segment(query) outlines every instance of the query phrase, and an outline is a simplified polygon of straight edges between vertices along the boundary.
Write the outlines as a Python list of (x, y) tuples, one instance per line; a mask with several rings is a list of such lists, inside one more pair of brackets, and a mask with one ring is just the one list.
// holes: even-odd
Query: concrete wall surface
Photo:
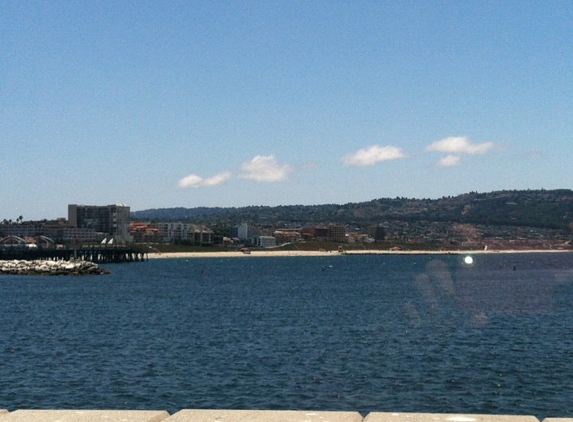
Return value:
[(465, 414), (440, 414), (418, 413), (399, 413), (371, 412), (364, 418), (364, 422), (539, 422), (537, 418), (533, 416), (503, 415), (487, 415)]
[(314, 411), (303, 411), (285, 410), (281, 411), (259, 410), (196, 410), (187, 409), (177, 412), (165, 422), (362, 422), (363, 418), (358, 412)]
[(169, 418), (169, 413), (165, 411), (129, 410), (16, 410), (16, 411), (3, 414), (0, 414), (0, 422), (100, 422), (158, 422)]
[[(9, 412), (0, 408), (0, 422), (160, 422), (309, 422), (540, 422), (535, 416), (507, 415), (445, 414), (373, 412), (363, 417), (357, 412), (335, 411), (273, 410), (221, 410), (183, 409), (171, 415), (166, 411), (162, 410), (33, 410), (22, 409)], [(573, 422), (572, 418), (546, 418), (542, 422)]]

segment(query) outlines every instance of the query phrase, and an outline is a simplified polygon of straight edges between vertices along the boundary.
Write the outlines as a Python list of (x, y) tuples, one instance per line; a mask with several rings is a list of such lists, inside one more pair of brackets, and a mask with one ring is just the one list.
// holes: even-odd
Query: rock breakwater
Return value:
[(81, 275), (108, 274), (110, 272), (102, 268), (97, 264), (87, 261), (80, 260), (64, 261), (36, 260), (0, 260), (0, 274), (23, 275)]

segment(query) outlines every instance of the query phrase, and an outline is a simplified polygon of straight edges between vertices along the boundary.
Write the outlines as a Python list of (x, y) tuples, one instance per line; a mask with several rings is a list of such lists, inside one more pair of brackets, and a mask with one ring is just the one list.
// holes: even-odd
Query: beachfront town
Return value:
[[(68, 209), (68, 218), (60, 218), (55, 220), (25, 221), (20, 216), (16, 221), (4, 220), (0, 225), (0, 246), (48, 247), (59, 244), (66, 245), (97, 243), (103, 245), (117, 245), (133, 243), (176, 243), (199, 246), (225, 245), (223, 246), (245, 245), (266, 248), (271, 248), (281, 244), (297, 242), (305, 239), (341, 243), (348, 242), (348, 234), (342, 224), (329, 224), (323, 227), (307, 227), (300, 229), (288, 229), (268, 231), (244, 222), (231, 227), (227, 235), (217, 234), (209, 227), (187, 222), (151, 222), (131, 221), (129, 206), (122, 204), (107, 205), (103, 206), (69, 204)], [(354, 233), (351, 241), (374, 242), (375, 239), (366, 234)]]
[(113, 246), (131, 244), (144, 244), (149, 245), (172, 244), (197, 247), (262, 248), (274, 248), (296, 245), (307, 247), (346, 248), (381, 249), (418, 249), (451, 250), (470, 249), (509, 250), (532, 249), (539, 250), (572, 249), (572, 232), (548, 228), (512, 226), (497, 226), (421, 220), (412, 221), (386, 220), (367, 225), (345, 224), (327, 221), (320, 224), (299, 225), (292, 227), (282, 224), (278, 228), (268, 224), (258, 225), (251, 222), (239, 221), (224, 227), (193, 223), (189, 221), (164, 221), (133, 219), (128, 205), (122, 204), (100, 205), (87, 205), (69, 204), (67, 217), (53, 220), (27, 221), (21, 216), (14, 221), (5, 219), (0, 222), (0, 248), (48, 248), (87, 245)]

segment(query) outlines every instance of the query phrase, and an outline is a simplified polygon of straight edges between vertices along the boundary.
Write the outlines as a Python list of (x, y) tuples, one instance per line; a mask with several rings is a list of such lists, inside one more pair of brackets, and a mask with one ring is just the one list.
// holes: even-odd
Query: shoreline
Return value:
[(501, 254), (524, 253), (560, 253), (573, 252), (572, 250), (545, 249), (547, 250), (467, 250), (445, 251), (414, 251), (368, 250), (357, 250), (341, 252), (335, 251), (291, 251), (253, 250), (249, 253), (245, 253), (240, 251), (216, 252), (165, 252), (163, 253), (151, 252), (146, 255), (150, 259), (181, 258), (216, 258), (239, 257), (288, 257), (321, 256), (367, 255), (460, 255), (483, 254)]

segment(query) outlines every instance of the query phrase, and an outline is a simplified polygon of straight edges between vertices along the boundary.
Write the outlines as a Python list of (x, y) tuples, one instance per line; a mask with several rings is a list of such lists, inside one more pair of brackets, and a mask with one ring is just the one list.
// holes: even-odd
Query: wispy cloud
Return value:
[(482, 154), (487, 152), (493, 148), (493, 142), (487, 142), (479, 144), (471, 143), (467, 137), (448, 137), (432, 143), (426, 149), (429, 151), (434, 151), (458, 154)]
[(459, 164), (462, 158), (458, 155), (449, 154), (438, 161), (438, 165), (441, 167), (450, 167), (455, 166)]
[[(241, 165), (242, 172), (235, 177), (244, 179), (248, 179), (260, 182), (278, 182), (286, 179), (293, 170), (292, 166), (288, 164), (280, 164), (274, 155), (257, 155), (251, 160)], [(205, 178), (196, 174), (190, 174), (178, 181), (179, 188), (193, 188), (213, 186), (221, 184), (234, 177), (230, 171), (222, 171), (210, 177)]]
[(222, 183), (226, 181), (231, 178), (232, 174), (226, 171), (225, 172), (221, 172), (213, 176), (208, 178), (204, 178), (195, 174), (191, 174), (179, 180), (178, 185), (182, 188), (192, 188), (204, 186), (214, 186)]
[(426, 151), (447, 153), (448, 155), (438, 161), (438, 165), (444, 167), (449, 167), (457, 165), (461, 162), (461, 155), (485, 154), (494, 148), (494, 143), (490, 142), (478, 143), (472, 143), (467, 137), (463, 136), (464, 137), (448, 137), (432, 143), (426, 147)]
[(369, 147), (361, 149), (353, 153), (349, 153), (343, 156), (341, 160), (345, 166), (368, 166), (373, 165), (379, 162), (393, 160), (406, 157), (401, 148), (393, 146), (387, 146), (373, 145)]
[(242, 164), (243, 173), (238, 176), (242, 178), (253, 180), (260, 182), (278, 182), (286, 179), (293, 169), (289, 164), (280, 164), (274, 155), (266, 155), (268, 156), (257, 155), (251, 160)]

